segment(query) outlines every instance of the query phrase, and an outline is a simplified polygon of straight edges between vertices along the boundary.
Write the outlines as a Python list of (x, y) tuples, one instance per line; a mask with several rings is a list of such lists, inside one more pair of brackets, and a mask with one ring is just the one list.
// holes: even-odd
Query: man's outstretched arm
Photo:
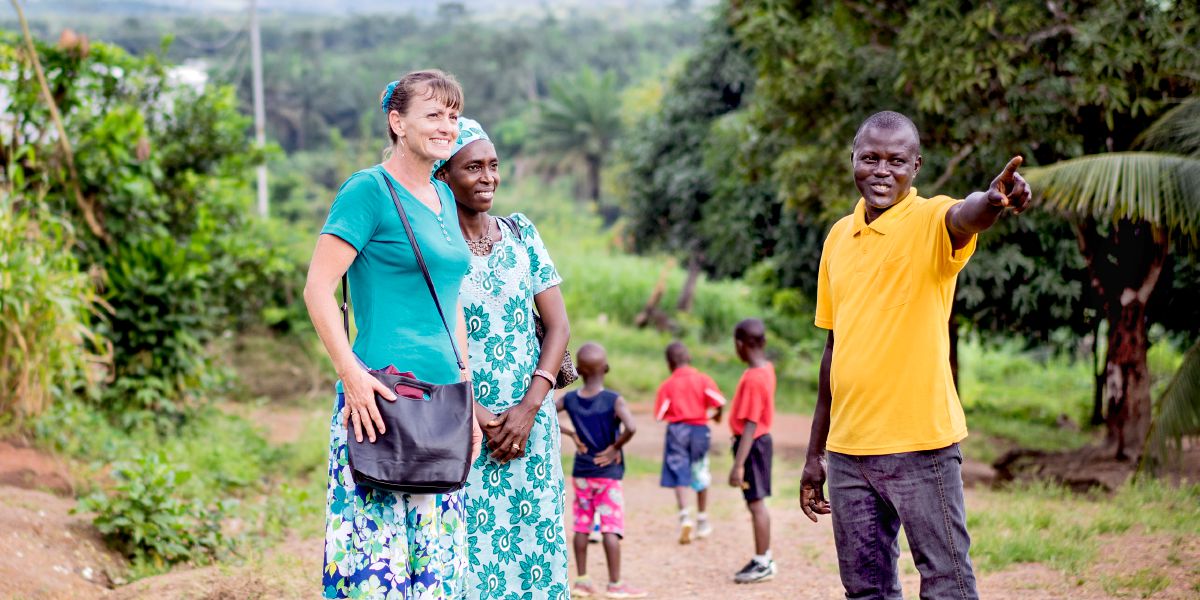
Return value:
[(994, 179), (986, 191), (973, 192), (963, 202), (953, 205), (946, 214), (945, 223), (955, 250), (965, 247), (973, 236), (991, 227), (1005, 209), (1011, 208), (1016, 215), (1024, 210), (1031, 198), (1031, 188), (1017, 171), (1023, 160), (1019, 155), (1011, 159), (999, 176)]

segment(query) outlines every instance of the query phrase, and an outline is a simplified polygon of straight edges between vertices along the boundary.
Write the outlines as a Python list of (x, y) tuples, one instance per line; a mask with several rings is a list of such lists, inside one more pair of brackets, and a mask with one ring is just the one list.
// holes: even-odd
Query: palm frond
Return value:
[(588, 67), (573, 76), (551, 83), (549, 97), (541, 104), (538, 125), (539, 140), (543, 150), (550, 153), (578, 153), (596, 155), (605, 154), (618, 134), (622, 124), (620, 118), (620, 98), (615, 73), (609, 72), (599, 75)]
[(1027, 170), (1025, 176), (1048, 209), (1064, 214), (1093, 217), (1106, 220), (1132, 219), (1146, 221), (1164, 228), (1176, 229), (1195, 240), (1200, 229), (1200, 158), (1155, 152), (1122, 152), (1081, 157)]
[(1140, 150), (1171, 153), (1200, 158), (1200, 98), (1194, 97), (1185, 100), (1159, 117), (1153, 124), (1140, 134), (1135, 142), (1135, 147)]
[(1191, 436), (1200, 436), (1200, 342), (1196, 342), (1187, 352), (1178, 370), (1159, 399), (1153, 427), (1148, 440), (1147, 450), (1154, 456), (1163, 458), (1173, 451), (1178, 452), (1182, 447), (1183, 438)]

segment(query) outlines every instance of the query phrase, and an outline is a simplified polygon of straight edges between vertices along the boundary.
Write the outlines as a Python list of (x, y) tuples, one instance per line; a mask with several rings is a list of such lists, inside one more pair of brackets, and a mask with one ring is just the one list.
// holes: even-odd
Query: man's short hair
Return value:
[(920, 153), (920, 133), (911, 119), (901, 113), (893, 111), (881, 111), (872, 115), (862, 122), (855, 135), (852, 147), (857, 148), (860, 138), (867, 129), (876, 128), (888, 131), (892, 131), (903, 128), (909, 128), (917, 141), (917, 152)]
[(765, 346), (766, 340), (766, 329), (764, 324), (761, 320), (753, 318), (747, 318), (738, 323), (734, 332), (735, 339), (752, 348), (761, 348)]
[(682, 366), (690, 362), (690, 358), (687, 347), (683, 343), (678, 341), (673, 341), (666, 348), (665, 353), (668, 363), (674, 367)]

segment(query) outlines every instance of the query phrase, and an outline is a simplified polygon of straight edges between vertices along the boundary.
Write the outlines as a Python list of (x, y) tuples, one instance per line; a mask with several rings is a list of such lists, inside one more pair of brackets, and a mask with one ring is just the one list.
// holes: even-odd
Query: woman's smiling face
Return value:
[(406, 113), (402, 115), (395, 111), (389, 114), (389, 122), (398, 135), (405, 151), (425, 160), (444, 160), (449, 157), (459, 131), (458, 125), (459, 111), (448, 106), (441, 100), (435, 98), (427, 87), (422, 92), (415, 95), (410, 104)]
[(500, 184), (499, 163), (495, 147), (489, 140), (479, 139), (468, 144), (457, 152), (445, 165), (441, 177), (450, 187), (457, 203), (473, 212), (480, 213), (489, 211), (493, 205), (495, 191)]

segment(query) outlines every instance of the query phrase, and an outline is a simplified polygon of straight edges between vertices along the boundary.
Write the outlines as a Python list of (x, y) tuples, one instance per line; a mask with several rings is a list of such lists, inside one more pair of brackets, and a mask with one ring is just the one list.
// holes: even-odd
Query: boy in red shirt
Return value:
[[(678, 543), (685, 544), (691, 543), (693, 527), (697, 537), (704, 538), (712, 533), (706, 514), (707, 490), (711, 481), (707, 455), (710, 445), (710, 432), (707, 424), (710, 408), (716, 408), (711, 418), (718, 423), (725, 400), (713, 379), (690, 365), (690, 358), (686, 346), (680, 342), (673, 342), (666, 347), (666, 359), (672, 375), (659, 386), (654, 411), (656, 420), (668, 422), (664, 446), (664, 454), (660, 486), (674, 488), (680, 515), (681, 532)], [(686, 497), (689, 488), (697, 492), (697, 522), (693, 523), (689, 514)]]
[(735, 583), (751, 583), (769, 580), (776, 575), (776, 566), (771, 557), (770, 544), (770, 518), (765, 500), (771, 493), (772, 440), (769, 432), (773, 420), (776, 379), (774, 365), (765, 356), (766, 333), (763, 323), (757, 319), (745, 319), (736, 326), (734, 335), (736, 351), (740, 359), (748, 365), (737, 386), (730, 415), (730, 426), (733, 434), (732, 449), (734, 453), (734, 462), (729, 477), (730, 486), (741, 488), (752, 517), (756, 554), (748, 564), (735, 574)]

